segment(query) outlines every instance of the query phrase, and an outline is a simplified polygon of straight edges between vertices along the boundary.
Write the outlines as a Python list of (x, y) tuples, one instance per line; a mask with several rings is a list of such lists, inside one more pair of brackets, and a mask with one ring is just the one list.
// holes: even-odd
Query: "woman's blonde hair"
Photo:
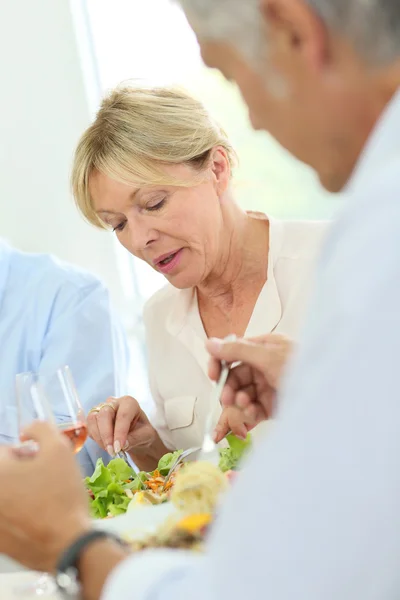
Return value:
[[(200, 181), (202, 168), (207, 164), (212, 148), (219, 146), (225, 148), (232, 168), (235, 162), (235, 153), (224, 131), (212, 118), (200, 102), (182, 90), (171, 88), (142, 88), (131, 86), (124, 86), (115, 89), (105, 97), (93, 123), (83, 134), (75, 152), (72, 171), (72, 188), (76, 203), (83, 216), (92, 224), (104, 228), (104, 224), (95, 212), (89, 190), (89, 180), (94, 169), (119, 182), (140, 186), (153, 185), (167, 185), (188, 186)], [(168, 174), (163, 167), (168, 164), (191, 164), (199, 173), (193, 182), (181, 181)]]

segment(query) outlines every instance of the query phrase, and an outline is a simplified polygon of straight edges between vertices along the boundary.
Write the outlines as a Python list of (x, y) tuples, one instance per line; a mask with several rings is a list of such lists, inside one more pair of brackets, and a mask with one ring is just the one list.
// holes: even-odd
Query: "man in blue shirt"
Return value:
[[(112, 395), (120, 396), (126, 389), (128, 365), (128, 354), (126, 341), (121, 327), (111, 310), (108, 292), (98, 279), (88, 273), (47, 255), (23, 253), (11, 247), (0, 239), (0, 387), (1, 391), (0, 412), (0, 443), (9, 444), (18, 434), (15, 389), (15, 378), (18, 373), (30, 371), (52, 375), (61, 366), (68, 365), (71, 369), (83, 407), (86, 413), (95, 405)], [(85, 474), (91, 474), (98, 457), (109, 458), (91, 439), (77, 456)], [(54, 412), (59, 415), (62, 408), (53, 404)]]

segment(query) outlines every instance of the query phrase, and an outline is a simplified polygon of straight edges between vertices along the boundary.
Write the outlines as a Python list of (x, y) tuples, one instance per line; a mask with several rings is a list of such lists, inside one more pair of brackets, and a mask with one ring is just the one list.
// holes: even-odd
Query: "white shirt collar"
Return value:
[(350, 192), (359, 187), (360, 184), (364, 185), (370, 179), (375, 177), (376, 170), (386, 165), (394, 159), (399, 158), (398, 151), (399, 144), (398, 140), (400, 129), (400, 88), (395, 94), (387, 106), (370, 136), (363, 150), (353, 173), (345, 189), (345, 192)]

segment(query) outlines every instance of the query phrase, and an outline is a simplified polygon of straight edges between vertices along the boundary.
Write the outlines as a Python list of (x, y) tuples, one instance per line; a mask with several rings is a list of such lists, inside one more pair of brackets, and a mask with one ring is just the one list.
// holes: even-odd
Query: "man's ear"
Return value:
[(261, 0), (261, 10), (264, 17), (268, 35), (274, 40), (275, 50), (278, 44), (279, 52), (299, 52), (313, 71), (318, 71), (322, 68), (329, 56), (329, 37), (325, 26), (321, 19), (309, 5), (303, 0)]

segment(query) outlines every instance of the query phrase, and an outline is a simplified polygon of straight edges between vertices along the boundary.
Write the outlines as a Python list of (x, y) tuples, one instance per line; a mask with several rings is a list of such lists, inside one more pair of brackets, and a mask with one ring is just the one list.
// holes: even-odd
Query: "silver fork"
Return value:
[(163, 486), (163, 489), (165, 489), (166, 485), (170, 479), (172, 475), (177, 468), (185, 459), (186, 458), (192, 454), (197, 453), (200, 449), (200, 447), (193, 447), (186, 450), (176, 458), (176, 459), (171, 466), (166, 477), (165, 478)]
[[(202, 446), (189, 448), (180, 455), (173, 463), (165, 479), (163, 489), (165, 487), (173, 473), (183, 460), (192, 454), (200, 452), (198, 460), (204, 460), (212, 463), (218, 466), (220, 458), (218, 447), (213, 438), (214, 431), (213, 416), (213, 408), (216, 403), (220, 403), (221, 396), (229, 374), (230, 366), (224, 361), (221, 362), (221, 371), (219, 379), (215, 386), (211, 395), (209, 410), (206, 420)], [(225, 338), (225, 341), (232, 341), (236, 340), (236, 334), (231, 334)]]
[[(193, 447), (186, 450), (180, 455), (176, 459), (171, 466), (169, 471), (165, 479), (163, 487), (165, 487), (172, 475), (176, 470), (181, 463), (190, 455), (198, 453), (202, 449), (199, 445), (198, 447)], [(227, 432), (226, 437), (233, 432), (231, 430)]]
[[(213, 409), (216, 404), (220, 405), (221, 396), (227, 380), (230, 368), (230, 366), (225, 361), (221, 361), (221, 371), (219, 379), (214, 388), (210, 401), (209, 411), (206, 420), (203, 441), (198, 460), (207, 461), (217, 466), (218, 466), (220, 458), (218, 447), (214, 440), (214, 435)], [(236, 340), (236, 335), (232, 334), (225, 338), (226, 343)]]
[(220, 377), (212, 393), (212, 400), (210, 403), (210, 409), (206, 419), (204, 435), (200, 453), (198, 459), (201, 461), (207, 461), (217, 466), (218, 466), (220, 458), (218, 447), (214, 440), (214, 432), (213, 407), (216, 403), (220, 403), (221, 396), (226, 383), (230, 368), (225, 362), (223, 362)]

